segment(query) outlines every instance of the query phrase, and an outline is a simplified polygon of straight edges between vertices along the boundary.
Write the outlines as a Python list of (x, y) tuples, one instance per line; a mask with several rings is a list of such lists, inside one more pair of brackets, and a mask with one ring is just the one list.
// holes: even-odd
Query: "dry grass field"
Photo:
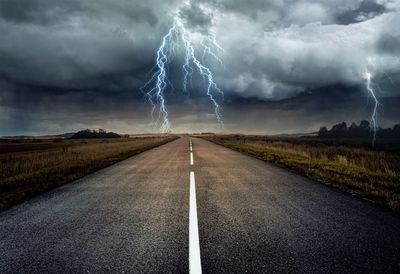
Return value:
[(378, 147), (373, 148), (367, 140), (324, 140), (314, 137), (296, 137), (286, 138), (259, 136), (231, 135), (210, 135), (202, 137), (229, 148), (254, 156), (258, 158), (295, 171), (318, 181), (329, 184), (356, 195), (381, 205), (394, 209), (400, 209), (400, 159), (399, 140), (390, 140), (376, 144)]
[(143, 136), (145, 137), (113, 139), (83, 140), (44, 139), (24, 140), (1, 140), (0, 147), (0, 210), (40, 193), (74, 180), (124, 159), (144, 151), (169, 142), (177, 138), (176, 136)]

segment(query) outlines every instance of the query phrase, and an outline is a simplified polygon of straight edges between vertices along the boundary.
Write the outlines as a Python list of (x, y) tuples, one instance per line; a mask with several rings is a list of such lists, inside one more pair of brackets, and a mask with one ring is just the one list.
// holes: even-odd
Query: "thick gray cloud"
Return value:
[(193, 3), (190, 4), (180, 9), (179, 13), (179, 17), (184, 20), (185, 24), (192, 30), (203, 32), (207, 33), (207, 31), (210, 27), (212, 24), (212, 15), (207, 13), (197, 5)]
[[(151, 0), (147, 1), (127, 0), (68, 0), (0, 0), (0, 94), (0, 110), (4, 123), (15, 123), (30, 104), (46, 106), (53, 98), (60, 105), (69, 98), (78, 98), (71, 104), (77, 107), (82, 101), (82, 108), (95, 110), (110, 98), (123, 105), (129, 97), (133, 105), (142, 103), (142, 95), (139, 88), (145, 81), (154, 62), (155, 53), (163, 36), (176, 18), (182, 20), (195, 47), (198, 58), (202, 56), (201, 39), (213, 33), (225, 51), (220, 54), (225, 66), (211, 60), (206, 63), (213, 69), (216, 81), (226, 94), (229, 102), (229, 97), (242, 98), (241, 104), (252, 98), (271, 101), (283, 100), (301, 95), (308, 91), (336, 85), (351, 86), (355, 89), (364, 86), (366, 71), (372, 72), (379, 98), (400, 96), (400, 29), (400, 0), (394, 0), (270, 0), (191, 0)], [(179, 94), (181, 71), (178, 63), (172, 63), (170, 69), (173, 83), (176, 89), (169, 100), (177, 128), (182, 129), (194, 121), (207, 127), (212, 119), (212, 109), (202, 99), (201, 78), (197, 79), (191, 101), (185, 97), (173, 98), (173, 94)], [(191, 107), (174, 109), (184, 101), (194, 105), (195, 100), (204, 104), (197, 110), (206, 112), (189, 115)], [(147, 120), (139, 126), (145, 129), (148, 124)], [(28, 120), (35, 115), (31, 113), (22, 120)], [(137, 110), (139, 117), (144, 117), (142, 111)], [(83, 111), (73, 110), (83, 115)]]
[(174, 18), (178, 15), (192, 32), (194, 42), (198, 31), (204, 34), (214, 32), (227, 53), (222, 57), (230, 69), (224, 71), (216, 67), (217, 77), (226, 91), (248, 97), (279, 99), (294, 95), (306, 89), (339, 83), (361, 83), (366, 69), (381, 75), (383, 70), (395, 73), (400, 64), (396, 55), (399, 32), (397, 26), (399, 16), (397, 3), (393, 1), (376, 0), (336, 1), (321, 0), (295, 1), (291, 0), (279, 1), (194, 0), (185, 4), (179, 1), (164, 1), (154, 0), (145, 2), (124, 0), (112, 1), (92, 1), (7, 0), (0, 3), (0, 31), (3, 35), (0, 47), (0, 74), (7, 79), (28, 84), (71, 88), (105, 86), (108, 78), (116, 75), (132, 78), (131, 82), (139, 83), (153, 62), (155, 49)]
[[(398, 75), (400, 68), (400, 61), (397, 54), (392, 51), (396, 49), (396, 41), (400, 37), (397, 25), (399, 16), (398, 3), (393, 1), (284, 1), (282, 5), (273, 5), (273, 1), (268, 3), (276, 9), (261, 8), (257, 10), (257, 16), (252, 15), (251, 19), (246, 18), (250, 15), (245, 8), (242, 14), (239, 1), (234, 12), (240, 16), (222, 11), (214, 17), (214, 29), (221, 44), (229, 55), (225, 59), (229, 70), (222, 73), (221, 80), (227, 89), (246, 97), (256, 96), (260, 98), (277, 99), (293, 96), (308, 89), (341, 83), (352, 85), (365, 83), (365, 72), (369, 71), (379, 79), (384, 74)], [(398, 89), (393, 87), (384, 94), (398, 94)], [(220, 6), (224, 6), (224, 1), (220, 0)]]
[[(104, 84), (103, 79), (113, 75), (121, 75), (130, 72), (133, 78), (140, 78), (144, 69), (151, 64), (154, 54), (153, 50), (158, 46), (160, 37), (166, 29), (171, 19), (167, 14), (174, 5), (174, 1), (163, 1), (163, 5), (155, 1), (147, 1), (146, 4), (128, 0), (110, 1), (101, 0), (97, 1), (45, 1), (17, 0), (17, 1), (0, 1), (0, 33), (2, 33), (2, 43), (0, 43), (0, 73), (2, 77), (21, 83), (61, 87), (95, 87)], [(153, 8), (158, 5), (158, 9)]]
[[(275, 100), (291, 97), (307, 90), (335, 84), (364, 85), (367, 71), (371, 72), (374, 78), (384, 82), (384, 75), (390, 74), (391, 80), (400, 81), (397, 77), (400, 71), (400, 62), (397, 52), (397, 44), (400, 37), (398, 29), (399, 1), (372, 0), (340, 1), (317, 0), (299, 1), (288, 0), (282, 1), (266, 1), (199, 0), (191, 2), (190, 8), (205, 11), (213, 22), (208, 31), (215, 33), (226, 53), (223, 58), (228, 70), (218, 70), (217, 78), (225, 90), (243, 97), (254, 97)], [(380, 96), (397, 95), (399, 90), (393, 85), (381, 92)]]

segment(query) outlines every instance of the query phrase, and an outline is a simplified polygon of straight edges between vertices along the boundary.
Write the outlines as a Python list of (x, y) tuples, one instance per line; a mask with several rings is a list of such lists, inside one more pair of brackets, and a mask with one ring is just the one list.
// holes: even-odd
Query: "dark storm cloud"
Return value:
[[(351, 11), (354, 17), (367, 10), (363, 1), (338, 1), (296, 1), (289, 5), (285, 14), (280, 16), (279, 26), (267, 17), (259, 16), (257, 20), (244, 20), (237, 17), (227, 17), (227, 23), (220, 19), (216, 30), (223, 29), (218, 34), (223, 46), (228, 45), (227, 52), (236, 57), (227, 60), (230, 69), (224, 79), (230, 79), (226, 84), (229, 88), (244, 96), (259, 96), (260, 98), (279, 99), (296, 95), (310, 88), (316, 88), (328, 85), (341, 84), (353, 85), (357, 83), (364, 83), (366, 71), (370, 71), (376, 78), (389, 71), (394, 74), (399, 71), (400, 63), (396, 54), (381, 54), (376, 45), (377, 41), (384, 35), (392, 35), (397, 32), (394, 28), (398, 12), (393, 3), (385, 3), (381, 1), (373, 7), (380, 7), (385, 6), (385, 12), (380, 8), (376, 8), (376, 16), (351, 24), (346, 24), (337, 20), (337, 15)], [(235, 25), (237, 31), (244, 35), (224, 35), (231, 25)], [(272, 27), (260, 35), (260, 29), (271, 23)], [(398, 90), (392, 87), (389, 93), (397, 94)]]
[(47, 25), (62, 21), (74, 14), (81, 8), (81, 4), (77, 1), (53, 1), (39, 0), (35, 1), (27, 0), (16, 0), (12, 1), (0, 1), (0, 16), (2, 19), (16, 23), (35, 24)]
[[(270, 0), (194, 0), (190, 1), (174, 0), (151, 0), (147, 1), (125, 0), (69, 0), (2, 0), (0, 4), (0, 84), (0, 107), (1, 125), (21, 123), (21, 127), (38, 124), (45, 126), (48, 118), (58, 111), (59, 116), (69, 116), (70, 128), (79, 124), (71, 121), (91, 113), (112, 120), (113, 112), (125, 117), (139, 116), (135, 121), (141, 129), (149, 128), (145, 108), (137, 108), (144, 102), (139, 87), (144, 83), (154, 62), (155, 54), (162, 38), (177, 16), (183, 21), (200, 58), (202, 53), (200, 42), (207, 34), (214, 34), (225, 51), (221, 56), (225, 67), (211, 61), (207, 63), (213, 70), (216, 81), (226, 94), (226, 107), (228, 123), (233, 127), (233, 106), (242, 109), (241, 115), (245, 114), (246, 103), (254, 98), (258, 100), (283, 102), (289, 98), (299, 98), (311, 90), (321, 89), (320, 94), (326, 94), (325, 101), (334, 102), (339, 95), (327, 87), (340, 85), (363, 87), (367, 70), (372, 72), (374, 81), (382, 88), (377, 92), (379, 97), (395, 97), (399, 95), (400, 71), (399, 0)], [(168, 92), (170, 111), (177, 129), (192, 128), (191, 124), (201, 125), (206, 129), (210, 124), (215, 125), (211, 107), (207, 103), (201, 77), (193, 84), (191, 100), (181, 95), (181, 70), (179, 57), (169, 67), (175, 89)], [(290, 108), (303, 112), (292, 104), (281, 103), (276, 105), (289, 116)], [(272, 103), (260, 104), (255, 107), (259, 112), (262, 107), (274, 108)], [(229, 104), (229, 97), (241, 98), (240, 104)], [(306, 114), (312, 116), (320, 110), (313, 109)], [(305, 101), (297, 100), (294, 104), (307, 105)], [(118, 126), (131, 128), (128, 122)], [(107, 109), (103, 116), (99, 108)], [(48, 108), (53, 100), (55, 108)], [(121, 109), (110, 107), (121, 105)], [(85, 123), (92, 126), (88, 118)], [(53, 130), (60, 129), (54, 124)]]
[(267, 27), (275, 26), (290, 26), (290, 24), (305, 24), (316, 20), (322, 23), (350, 24), (370, 19), (387, 11), (386, 1), (366, 0), (345, 1), (341, 0), (337, 1), (318, 0), (314, 1), (280, 0), (273, 0), (269, 1), (259, 0), (250, 0), (246, 1), (236, 0), (196, 0), (191, 2), (191, 10), (200, 10), (199, 6), (206, 4), (214, 7), (225, 12), (232, 12), (237, 14), (246, 16), (251, 20), (264, 20)]
[(388, 11), (385, 5), (378, 3), (373, 0), (365, 0), (360, 3), (358, 7), (352, 10), (345, 11), (342, 13), (337, 15), (336, 17), (339, 23), (344, 24), (350, 24), (359, 22), (371, 19)]
[(389, 56), (379, 55), (379, 50), (384, 50), (387, 54), (396, 49), (397, 37), (390, 28), (395, 24), (387, 22), (398, 15), (396, 4), (391, 1), (358, 0), (350, 2), (343, 0), (333, 2), (328, 0), (312, 1), (275, 0), (271, 1), (253, 0), (246, 1), (218, 0), (197, 0), (185, 4), (180, 1), (163, 1), (155, 0), (144, 2), (123, 0), (113, 1), (78, 1), (19, 0), (0, 2), (0, 30), (3, 39), (0, 45), (0, 72), (2, 77), (11, 81), (34, 85), (62, 88), (92, 88), (108, 86), (107, 79), (131, 79), (122, 81), (136, 84), (131, 88), (137, 90), (146, 73), (153, 63), (155, 50), (159, 44), (160, 40), (175, 16), (180, 16), (191, 31), (205, 34), (214, 32), (227, 52), (223, 59), (229, 66), (229, 70), (216, 70), (216, 76), (225, 90), (244, 97), (257, 97), (277, 100), (300, 93), (307, 89), (340, 83), (352, 84), (361, 82), (367, 68), (379, 75), (381, 66), (390, 71), (400, 64)]
[(397, 58), (400, 54), (400, 28), (398, 27), (400, 23), (400, 16), (397, 16), (392, 18), (385, 23), (385, 29), (387, 29), (387, 31), (380, 34), (380, 35), (377, 41), (377, 47), (380, 52), (384, 54), (387, 54), (393, 56), (397, 56)]
[(377, 46), (384, 52), (390, 53), (394, 55), (399, 55), (400, 53), (400, 37), (396, 35), (390, 34), (384, 34), (378, 41), (378, 42)]
[(157, 16), (153, 9), (140, 3), (136, 3), (128, 0), (110, 1), (104, 0), (90, 1), (68, 0), (70, 1), (56, 0), (51, 1), (47, 0), (15, 0), (11, 1), (0, 1), (0, 15), (3, 19), (17, 23), (36, 24), (46, 25), (59, 23), (75, 16), (90, 16), (97, 19), (103, 18), (108, 19), (112, 18), (130, 20), (136, 22), (146, 22), (154, 26), (158, 21)]
[(212, 19), (211, 16), (204, 11), (197, 5), (193, 3), (189, 5), (184, 7), (179, 11), (179, 15), (184, 21), (186, 25), (187, 26), (191, 29), (197, 31), (204, 32), (208, 33), (207, 32), (212, 23)]
[(218, 8), (234, 12), (239, 14), (243, 14), (250, 17), (250, 18), (254, 18), (258, 16), (262, 12), (266, 12), (266, 11), (279, 8), (279, 1), (272, 0), (274, 1), (253, 0), (249, 0), (245, 2), (244, 1), (236, 0), (228, 1), (230, 0), (216, 0), (211, 2), (218, 6)]
[[(188, 10), (199, 10), (207, 24), (202, 25), (203, 29), (208, 26), (208, 33), (215, 33), (226, 52), (223, 59), (229, 70), (218, 70), (216, 76), (224, 89), (236, 95), (248, 98), (255, 97), (273, 100), (277, 100), (298, 95), (308, 89), (338, 84), (352, 85), (365, 83), (366, 71), (371, 72), (375, 78), (379, 78), (388, 73), (394, 76), (400, 71), (400, 62), (395, 53), (388, 50), (396, 50), (395, 33), (399, 31), (393, 29), (398, 23), (395, 18), (399, 18), (399, 1), (373, 0), (338, 1), (320, 0), (297, 1), (291, 0), (269, 1), (195, 0), (181, 8), (181, 12)], [(399, 91), (393, 86), (382, 93), (395, 95)], [(187, 23), (188, 27), (195, 31), (201, 24), (192, 25)]]
[(165, 30), (170, 19), (166, 14), (169, 10), (169, 5), (173, 7), (174, 1), (170, 1), (160, 4), (155, 1), (150, 1), (145, 4), (126, 0), (112, 1), (44, 1), (19, 0), (0, 2), (0, 33), (2, 33), (2, 43), (0, 43), (0, 74), (2, 78), (21, 83), (70, 88), (104, 86), (104, 79), (111, 75), (126, 75), (130, 73), (131, 77), (138, 79), (144, 74), (144, 68), (149, 66), (152, 60), (161, 35)]

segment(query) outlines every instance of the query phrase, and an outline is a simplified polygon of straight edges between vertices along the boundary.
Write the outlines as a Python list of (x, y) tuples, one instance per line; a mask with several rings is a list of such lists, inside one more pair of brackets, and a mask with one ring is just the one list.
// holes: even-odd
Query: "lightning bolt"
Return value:
[(399, 88), (400, 88), (395, 82), (393, 79), (387, 72), (383, 71), (383, 73), (389, 80), (394, 87)]
[[(223, 97), (224, 94), (214, 81), (213, 75), (210, 69), (204, 65), (196, 58), (193, 47), (191, 43), (187, 37), (187, 32), (182, 23), (178, 21), (181, 27), (181, 38), (183, 42), (186, 49), (186, 60), (188, 60), (188, 64), (193, 63), (197, 69), (200, 75), (206, 80), (207, 84), (207, 89), (206, 94), (214, 106), (214, 112), (218, 121), (223, 125), (221, 111), (220, 107), (213, 94), (216, 92), (220, 94)], [(194, 69), (191, 70), (194, 71)]]
[[(179, 35), (179, 31), (175, 23), (169, 30), (167, 34), (163, 37), (162, 42), (156, 54), (156, 64), (153, 68), (155, 71), (152, 76), (141, 88), (142, 91), (152, 106), (152, 110), (151, 113), (153, 118), (155, 112), (158, 106), (158, 117), (155, 123), (156, 125), (160, 124), (160, 128), (163, 133), (170, 131), (171, 125), (168, 116), (168, 111), (166, 105), (166, 101), (164, 95), (168, 85), (172, 86), (167, 76), (167, 69), (170, 62), (171, 57), (175, 54), (175, 49), (176, 45), (175, 41), (177, 36)], [(148, 88), (149, 86), (153, 86), (149, 89)]]
[[(152, 106), (152, 118), (157, 111), (158, 115), (155, 125), (160, 125), (161, 132), (167, 132), (171, 130), (171, 125), (169, 118), (165, 96), (168, 86), (173, 87), (168, 77), (168, 67), (172, 60), (176, 54), (176, 50), (179, 45), (183, 46), (185, 54), (184, 62), (182, 66), (183, 76), (183, 81), (182, 85), (184, 93), (188, 91), (188, 83), (192, 83), (192, 76), (197, 71), (205, 81), (206, 85), (206, 93), (214, 109), (214, 113), (216, 118), (223, 128), (224, 126), (221, 113), (221, 108), (216, 98), (216, 94), (223, 99), (224, 94), (215, 82), (211, 69), (204, 64), (204, 60), (200, 61), (196, 56), (194, 48), (188, 36), (188, 33), (181, 21), (175, 18), (173, 25), (164, 37), (156, 55), (156, 63), (153, 69), (153, 73), (149, 80), (144, 85), (141, 89)], [(219, 52), (223, 50), (217, 42), (215, 36), (206, 37), (207, 43), (201, 43), (204, 49), (203, 56), (210, 55), (223, 65), (222, 61), (218, 56)], [(213, 49), (217, 49), (217, 53), (214, 53)]]
[[(216, 61), (223, 67), (225, 67), (220, 57), (219, 57), (222, 52), (225, 52), (223, 48), (217, 42), (214, 33), (210, 35), (205, 37), (201, 40), (201, 44), (203, 48), (202, 62), (205, 63), (209, 57), (211, 57)], [(215, 50), (216, 52), (213, 51)]]
[(367, 71), (365, 76), (366, 80), (366, 87), (370, 95), (373, 99), (374, 103), (373, 111), (371, 115), (372, 128), (373, 134), (372, 145), (374, 146), (376, 140), (376, 136), (378, 127), (378, 114), (377, 110), (379, 105), (379, 102), (375, 94), (375, 92), (373, 88), (372, 78), (372, 74), (368, 71)]
[(192, 84), (192, 76), (194, 72), (194, 70), (191, 65), (191, 51), (192, 47), (185, 47), (185, 62), (183, 66), (184, 77), (183, 82), (183, 89), (185, 93), (187, 90), (188, 81), (190, 81)]

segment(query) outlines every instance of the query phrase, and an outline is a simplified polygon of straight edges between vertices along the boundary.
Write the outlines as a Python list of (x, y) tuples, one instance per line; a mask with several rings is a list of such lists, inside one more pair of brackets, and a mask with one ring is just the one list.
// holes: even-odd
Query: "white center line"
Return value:
[(190, 165), (193, 165), (194, 163), (193, 156), (193, 152), (190, 152)]
[(202, 273), (201, 264), (200, 250), (199, 237), (198, 229), (197, 208), (196, 198), (195, 179), (194, 173), (192, 170), (190, 173), (190, 193), (189, 216), (189, 273), (193, 274), (196, 273)]

